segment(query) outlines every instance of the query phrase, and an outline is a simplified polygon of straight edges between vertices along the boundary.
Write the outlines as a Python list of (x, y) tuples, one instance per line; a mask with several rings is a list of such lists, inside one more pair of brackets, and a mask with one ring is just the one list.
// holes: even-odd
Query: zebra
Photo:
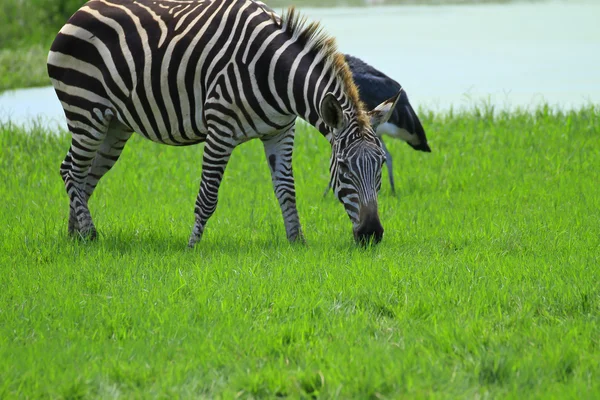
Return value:
[(324, 32), (318, 23), (310, 23), (292, 7), (280, 19), (252, 0), (91, 0), (80, 8), (61, 29), (51, 46), (47, 63), (49, 76), (64, 110), (72, 140), (60, 170), (70, 202), (68, 233), (93, 240), (98, 236), (87, 203), (101, 178), (117, 161), (127, 141), (135, 132), (152, 141), (168, 145), (180, 146), (204, 143), (200, 188), (194, 207), (195, 222), (187, 245), (192, 248), (202, 237), (207, 222), (216, 209), (220, 184), (231, 153), (237, 145), (256, 138), (262, 141), (272, 178), (273, 187), (282, 212), (287, 237), (290, 242), (305, 241), (297, 212), (292, 160), (296, 118), (300, 117), (318, 129), (331, 145), (330, 174), (334, 192), (351, 220), (356, 243), (379, 242), (385, 233), (379, 218), (377, 194), (381, 185), (381, 170), (386, 157), (374, 129), (389, 119), (400, 93), (367, 112), (361, 102), (344, 56), (336, 50), (335, 40)]
[[(417, 151), (431, 152), (424, 129), (417, 115), (409, 101), (407, 93), (399, 83), (357, 57), (345, 53), (345, 58), (353, 76), (354, 81), (358, 88), (361, 101), (368, 107), (374, 107), (400, 90), (402, 93), (392, 114), (388, 121), (377, 128), (376, 135), (383, 139), (383, 135), (404, 141)], [(388, 169), (388, 175), (392, 193), (395, 195), (395, 186), (393, 172), (393, 160), (383, 140), (382, 141), (383, 149), (386, 155), (386, 165)], [(324, 196), (330, 191), (330, 184), (325, 191)]]

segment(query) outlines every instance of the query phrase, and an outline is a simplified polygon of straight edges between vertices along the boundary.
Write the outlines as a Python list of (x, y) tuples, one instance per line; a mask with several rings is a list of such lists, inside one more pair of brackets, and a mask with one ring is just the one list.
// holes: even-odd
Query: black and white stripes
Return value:
[(395, 100), (386, 102), (369, 114), (364, 111), (343, 56), (336, 52), (334, 40), (321, 33), (319, 24), (306, 24), (292, 9), (279, 20), (259, 3), (242, 0), (91, 0), (75, 13), (58, 34), (48, 55), (48, 72), (65, 112), (73, 141), (60, 170), (70, 199), (69, 232), (94, 237), (96, 232), (87, 204), (99, 180), (116, 162), (126, 142), (134, 131), (153, 141), (171, 145), (186, 145), (205, 142), (201, 184), (195, 207), (196, 219), (189, 245), (193, 246), (202, 236), (206, 223), (216, 208), (219, 187), (231, 153), (237, 145), (253, 138), (262, 139), (271, 170), (275, 192), (280, 203), (289, 240), (303, 240), (296, 206), (291, 157), (294, 139), (294, 120), (299, 116), (318, 128), (332, 145), (332, 176), (334, 189), (353, 222), (356, 239), (380, 239), (383, 231), (377, 216), (377, 191), (380, 181), (383, 152), (369, 122), (383, 122), (389, 115)]

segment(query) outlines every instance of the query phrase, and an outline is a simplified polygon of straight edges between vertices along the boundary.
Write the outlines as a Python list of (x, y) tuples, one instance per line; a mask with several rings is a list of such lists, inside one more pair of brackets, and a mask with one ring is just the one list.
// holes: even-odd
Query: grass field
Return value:
[(200, 174), (201, 147), (173, 148), (154, 144), (134, 136), (119, 162), (100, 184), (90, 204), (101, 239), (90, 244), (67, 237), (68, 200), (57, 170), (69, 145), (69, 136), (36, 130), (28, 132), (6, 125), (0, 128), (0, 398), (191, 398), (457, 398), (599, 398), (600, 386), (600, 109), (592, 107), (564, 114), (545, 108), (536, 112), (492, 115), (484, 110), (447, 116), (422, 115), (434, 153), (418, 153), (401, 143), (388, 143), (395, 160), (398, 197), (392, 197), (386, 175), (380, 198), (381, 219), (386, 231), (383, 242), (375, 248), (361, 249), (353, 245), (350, 222), (336, 199), (320, 196), (327, 183), (328, 143), (310, 128), (299, 127), (295, 156), (299, 209), (308, 245), (288, 245), (260, 143), (253, 141), (237, 149), (226, 172), (218, 208), (197, 248), (186, 250)]

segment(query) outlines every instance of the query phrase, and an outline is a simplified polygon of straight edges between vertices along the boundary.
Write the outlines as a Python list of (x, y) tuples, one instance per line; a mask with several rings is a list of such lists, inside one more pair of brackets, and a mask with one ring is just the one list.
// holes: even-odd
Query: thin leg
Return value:
[(88, 202), (101, 178), (114, 166), (121, 154), (127, 141), (133, 133), (117, 123), (113, 123), (110, 128), (93, 161), (87, 178), (84, 193)]
[(292, 164), (292, 158), (295, 129), (293, 125), (289, 130), (263, 140), (265, 152), (270, 168), (275, 193), (280, 205), (284, 221), (287, 237), (290, 242), (300, 241), (304, 243), (304, 239), (297, 210), (296, 203), (295, 185)]
[[(60, 174), (65, 184), (66, 189), (68, 195), (70, 189), (70, 185), (74, 185), (70, 176), (70, 172), (72, 164), (72, 148), (70, 148), (64, 160), (61, 164), (60, 170)], [(74, 203), (70, 200), (69, 208), (69, 212), (68, 229), (69, 235), (75, 235), (79, 230), (79, 224), (77, 220)], [(69, 194), (69, 199), (71, 196)]]
[[(201, 239), (207, 222), (214, 212), (216, 208), (218, 199), (218, 192), (224, 173), (226, 167), (232, 152), (236, 144), (227, 142), (223, 135), (211, 130), (207, 138), (204, 150), (202, 173), (200, 188), (195, 205), (195, 222), (189, 242), (187, 246), (192, 247)], [(219, 135), (218, 139), (214, 138)]]
[(323, 194), (323, 197), (327, 196), (327, 195), (331, 189), (331, 181), (329, 181), (329, 182), (326, 189), (325, 190)]
[(381, 140), (382, 146), (385, 153), (386, 159), (386, 165), (388, 170), (388, 174), (391, 187), (392, 194), (395, 195), (395, 187), (393, 174), (393, 170), (392, 157), (387, 148), (383, 140)]
[(60, 172), (65, 184), (65, 187), (70, 200), (69, 233), (92, 239), (96, 238), (96, 231), (87, 203), (87, 196), (84, 189), (91, 165), (100, 147), (106, 136), (106, 131), (101, 131), (95, 122), (90, 120), (89, 125), (81, 121), (68, 121), (69, 129), (72, 133), (72, 143), (65, 159), (61, 165)]

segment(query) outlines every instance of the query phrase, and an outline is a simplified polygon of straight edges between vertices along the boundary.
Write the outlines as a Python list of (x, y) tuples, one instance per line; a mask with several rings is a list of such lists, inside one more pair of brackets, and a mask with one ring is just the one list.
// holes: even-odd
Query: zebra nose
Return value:
[(370, 216), (360, 223), (360, 224), (354, 231), (354, 237), (357, 244), (364, 246), (368, 245), (370, 243), (376, 244), (380, 242), (383, 236), (384, 230), (376, 213), (374, 216)]

